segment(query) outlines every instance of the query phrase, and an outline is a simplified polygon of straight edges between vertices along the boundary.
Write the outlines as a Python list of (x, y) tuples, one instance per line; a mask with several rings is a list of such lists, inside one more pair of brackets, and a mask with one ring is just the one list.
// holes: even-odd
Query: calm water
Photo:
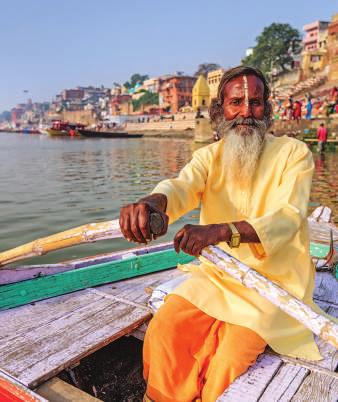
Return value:
[[(0, 176), (0, 250), (4, 250), (35, 239), (90, 222), (114, 219), (118, 217), (120, 206), (146, 195), (161, 179), (174, 177), (190, 158), (192, 153), (198, 146), (191, 141), (175, 139), (131, 139), (127, 140), (51, 138), (47, 136), (0, 133), (0, 159), (1, 163)], [(321, 159), (315, 154), (316, 171), (310, 205), (310, 210), (322, 202), (334, 209), (336, 220), (338, 210), (337, 193), (338, 181), (336, 175), (338, 153), (328, 153)], [(126, 240), (115, 239), (58, 251), (41, 257), (31, 259), (28, 263), (53, 262), (126, 248), (132, 246)], [(185, 223), (198, 220), (196, 211), (189, 214), (171, 227), (167, 236), (159, 241), (171, 240), (176, 231)]]

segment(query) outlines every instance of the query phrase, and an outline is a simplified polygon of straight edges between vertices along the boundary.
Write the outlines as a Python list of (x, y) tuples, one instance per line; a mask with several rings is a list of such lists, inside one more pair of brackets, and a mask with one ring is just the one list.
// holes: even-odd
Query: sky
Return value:
[(226, 67), (238, 65), (245, 54), (246, 49), (255, 45), (255, 39), (265, 27), (274, 22), (290, 24), (301, 31), (304, 24), (317, 20), (330, 20), (333, 14), (338, 13), (338, 3), (334, 0), (203, 0), (145, 0), (141, 1), (133, 0), (0, 0), (0, 111), (7, 110), (30, 97), (37, 102), (50, 100), (64, 89), (89, 85), (104, 85), (110, 87), (116, 82), (126, 82), (134, 72), (154, 76), (182, 71), (188, 74), (193, 74), (201, 62), (214, 62)]

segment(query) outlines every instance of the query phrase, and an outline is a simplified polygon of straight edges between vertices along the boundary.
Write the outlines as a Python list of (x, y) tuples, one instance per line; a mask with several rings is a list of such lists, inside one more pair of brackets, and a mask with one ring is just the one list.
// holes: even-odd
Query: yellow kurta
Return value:
[[(163, 193), (168, 197), (167, 213), (171, 223), (189, 211), (201, 205), (200, 224), (224, 223), (245, 220), (253, 226), (261, 240), (261, 244), (248, 244), (242, 243), (238, 249), (230, 249), (225, 241), (219, 245), (227, 252), (264, 275), (298, 298), (309, 304), (318, 311), (312, 300), (315, 272), (309, 253), (309, 240), (307, 222), (307, 209), (314, 165), (311, 152), (304, 143), (286, 136), (278, 138), (267, 135), (263, 151), (257, 167), (251, 192), (244, 188), (231, 184), (226, 178), (227, 166), (221, 161), (225, 148), (223, 140), (202, 148), (195, 152), (191, 161), (185, 166), (176, 179), (164, 180), (156, 186), (152, 193)], [(174, 293), (183, 297), (209, 315), (219, 320), (247, 327), (255, 331), (278, 353), (314, 360), (321, 359), (318, 349), (309, 330), (251, 289), (247, 289), (237, 281), (204, 259), (199, 267), (187, 263), (184, 268), (192, 273), (192, 277), (175, 289)]]

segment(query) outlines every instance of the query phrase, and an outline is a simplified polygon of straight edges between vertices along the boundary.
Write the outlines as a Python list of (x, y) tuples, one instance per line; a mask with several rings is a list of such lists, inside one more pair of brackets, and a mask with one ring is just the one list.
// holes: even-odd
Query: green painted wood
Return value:
[(330, 250), (330, 246), (321, 244), (319, 243), (310, 242), (310, 255), (314, 257), (321, 258), (325, 258), (329, 252)]
[(108, 262), (52, 275), (0, 286), (0, 310), (12, 308), (32, 302), (68, 293), (86, 288), (133, 277), (163, 270), (174, 267), (179, 263), (186, 263), (191, 261), (195, 258), (182, 252), (177, 255), (174, 249), (170, 249), (116, 261)]

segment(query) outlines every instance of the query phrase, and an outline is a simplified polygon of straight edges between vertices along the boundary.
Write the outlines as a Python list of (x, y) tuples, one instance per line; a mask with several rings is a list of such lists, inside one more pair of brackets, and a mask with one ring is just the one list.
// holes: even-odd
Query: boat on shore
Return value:
[(143, 134), (131, 134), (127, 132), (121, 131), (110, 131), (98, 130), (94, 130), (78, 129), (79, 133), (84, 136), (90, 138), (112, 138), (110, 139), (119, 138), (139, 138), (143, 137)]

